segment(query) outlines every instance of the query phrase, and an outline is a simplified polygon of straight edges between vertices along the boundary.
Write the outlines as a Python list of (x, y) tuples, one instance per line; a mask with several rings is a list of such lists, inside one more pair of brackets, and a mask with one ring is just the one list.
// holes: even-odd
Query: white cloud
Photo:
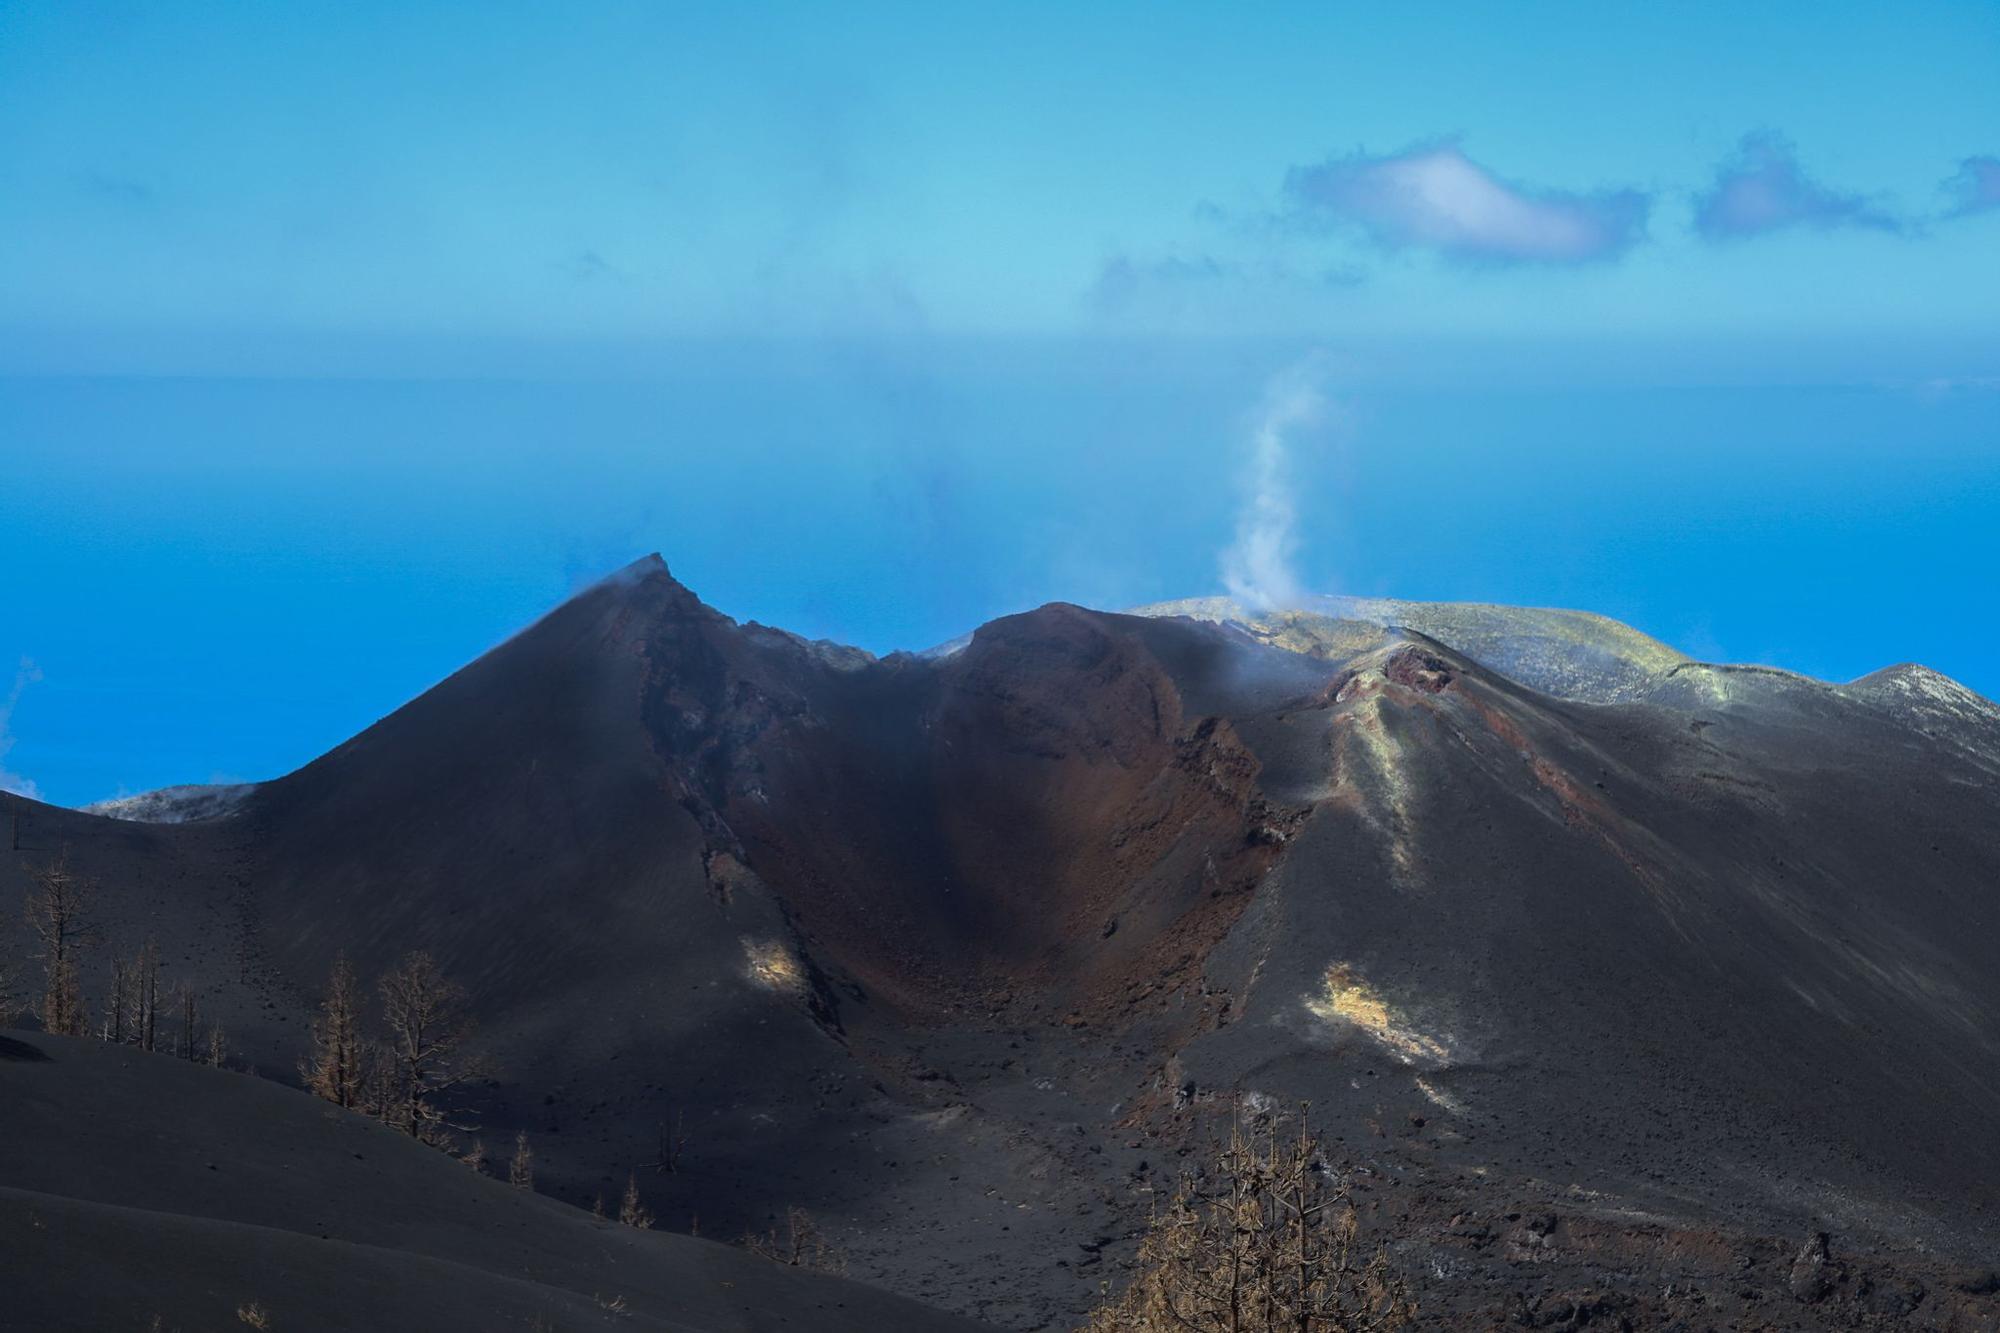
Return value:
[(1630, 189), (1577, 193), (1532, 188), (1504, 180), (1467, 157), (1454, 143), (1427, 144), (1384, 157), (1359, 154), (1289, 171), (1285, 184), (1290, 219), (1309, 226), (1355, 225), (1384, 247), (1424, 247), (1455, 258), (1490, 263), (1574, 264), (1615, 258), (1642, 238), (1651, 200), (1646, 194)]
[(1979, 156), (1966, 159), (1961, 163), (1961, 171), (1944, 185), (1955, 201), (1948, 216), (1961, 217), (2000, 209), (2000, 157)]
[(1805, 176), (1788, 139), (1764, 131), (1744, 136), (1734, 157), (1722, 164), (1709, 190), (1696, 200), (1695, 225), (1697, 232), (1710, 241), (1736, 240), (1801, 225), (1825, 229), (1849, 227), (1895, 232), (1904, 231), (1904, 224), (1872, 203), (1867, 196), (1830, 189)]

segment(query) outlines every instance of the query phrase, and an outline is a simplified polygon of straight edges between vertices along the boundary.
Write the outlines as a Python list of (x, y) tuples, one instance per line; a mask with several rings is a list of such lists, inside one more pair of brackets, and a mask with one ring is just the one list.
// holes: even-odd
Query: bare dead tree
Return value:
[(668, 1121), (659, 1122), (656, 1127), (658, 1139), (657, 1153), (653, 1162), (647, 1164), (657, 1172), (671, 1174), (676, 1173), (687, 1142), (687, 1137), (684, 1126), (684, 1114), (677, 1109)]
[(197, 1058), (198, 1050), (197, 1015), (197, 995), (189, 984), (183, 983), (179, 988), (181, 1016), (180, 1032), (176, 1039), (175, 1055), (191, 1062)]
[(510, 1160), (508, 1176), (509, 1183), (517, 1189), (530, 1190), (534, 1189), (534, 1157), (525, 1129), (517, 1133), (513, 1154)]
[(1094, 1312), (1083, 1333), (1382, 1333), (1413, 1328), (1417, 1309), (1381, 1250), (1362, 1256), (1357, 1216), (1344, 1181), (1334, 1177), (1302, 1114), (1295, 1130), (1271, 1120), (1253, 1131), (1236, 1122), (1202, 1176), (1184, 1178), (1172, 1201), (1155, 1216), (1140, 1249), (1137, 1275), (1123, 1293)]
[(451, 1130), (472, 1128), (454, 1123), (454, 1109), (445, 1104), (451, 1092), (479, 1075), (479, 1070), (462, 1056), (462, 1048), (474, 1030), (463, 989), (445, 977), (428, 953), (414, 951), (381, 983), (384, 1017), (391, 1035), (390, 1056), (397, 1098), (390, 1121), (415, 1138), (441, 1146), (449, 1143)]
[(148, 1051), (156, 1049), (158, 1026), (160, 964), (157, 944), (150, 940), (132, 960), (113, 959), (112, 982), (100, 1029), (101, 1038), (116, 1044), (130, 1043)]
[(101, 1039), (114, 1044), (122, 1044), (127, 1038), (127, 1017), (131, 1010), (132, 978), (128, 964), (123, 959), (114, 959), (112, 966), (112, 983), (107, 997), (100, 1033)]
[(360, 1107), (364, 1096), (364, 1046), (360, 1026), (358, 985), (352, 968), (343, 952), (335, 958), (325, 996), (311, 1028), (311, 1056), (300, 1068), (309, 1091), (337, 1105), (350, 1108)]
[(26, 922), (40, 945), (39, 957), (44, 967), (44, 985), (38, 1012), (45, 1030), (56, 1035), (86, 1036), (88, 1023), (81, 987), (81, 953), (97, 936), (97, 928), (89, 916), (96, 886), (69, 868), (67, 850), (57, 860), (33, 873), (34, 885), (27, 902)]
[(212, 1023), (208, 1030), (206, 1063), (212, 1067), (221, 1068), (225, 1065), (228, 1053), (226, 1034), (223, 1028)]
[(148, 939), (131, 966), (134, 1018), (132, 1040), (144, 1050), (151, 1052), (157, 1048), (159, 1004), (160, 954), (156, 941)]
[(783, 1264), (837, 1274), (846, 1272), (846, 1257), (826, 1236), (810, 1213), (798, 1206), (790, 1206), (781, 1222), (774, 1222), (768, 1232), (746, 1236), (743, 1243), (751, 1252)]
[(386, 1123), (394, 1123), (399, 1103), (394, 1061), (388, 1047), (379, 1040), (364, 1041), (361, 1063), (361, 1095), (360, 1108), (373, 1117)]
[(399, 1103), (394, 1067), (389, 1048), (383, 1041), (364, 1033), (360, 1046), (358, 1091), (355, 1109), (387, 1124), (396, 1123), (396, 1109)]
[(651, 1229), (655, 1221), (654, 1215), (642, 1204), (638, 1191), (635, 1172), (628, 1174), (628, 1182), (619, 1208), (618, 1221), (624, 1225), (640, 1229)]

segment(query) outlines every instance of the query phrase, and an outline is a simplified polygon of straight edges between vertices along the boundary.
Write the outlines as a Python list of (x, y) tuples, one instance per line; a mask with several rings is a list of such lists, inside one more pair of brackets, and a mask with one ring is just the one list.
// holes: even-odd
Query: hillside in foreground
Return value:
[(53, 1332), (122, 1329), (268, 1329), (483, 1330), (864, 1331), (891, 1328), (971, 1333), (977, 1326), (844, 1280), (790, 1268), (725, 1245), (618, 1225), (490, 1178), (379, 1124), (263, 1080), (99, 1042), (15, 1032), (0, 1038), (0, 1251), (5, 1257), (5, 1327)]

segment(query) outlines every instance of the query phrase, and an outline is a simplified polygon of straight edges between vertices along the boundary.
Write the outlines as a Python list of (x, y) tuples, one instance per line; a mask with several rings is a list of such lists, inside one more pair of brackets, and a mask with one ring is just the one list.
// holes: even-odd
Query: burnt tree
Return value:
[(326, 994), (311, 1027), (311, 1055), (302, 1070), (309, 1091), (341, 1107), (356, 1108), (362, 1105), (364, 1094), (364, 1048), (360, 1025), (358, 985), (352, 968), (344, 953), (337, 956), (330, 975)]
[(452, 1091), (478, 1076), (478, 1070), (462, 1056), (462, 1048), (474, 1030), (463, 989), (445, 977), (429, 954), (417, 950), (380, 983), (384, 1017), (390, 1036), (388, 1057), (394, 1097), (387, 1119), (413, 1137), (439, 1146), (449, 1144), (451, 1130), (471, 1127), (454, 1123), (454, 1109), (446, 1104)]
[(1270, 1119), (1254, 1130), (1236, 1122), (1201, 1175), (1185, 1177), (1171, 1201), (1156, 1214), (1139, 1251), (1136, 1276), (1122, 1294), (1095, 1311), (1082, 1333), (1383, 1333), (1415, 1327), (1416, 1307), (1380, 1248), (1368, 1255), (1360, 1244), (1358, 1218), (1346, 1182), (1332, 1167), (1301, 1115), (1295, 1129)]
[(87, 1036), (88, 1020), (82, 995), (81, 955), (98, 933), (89, 916), (96, 886), (70, 868), (66, 850), (57, 860), (35, 872), (26, 908), (26, 924), (39, 944), (44, 980), (37, 1012), (45, 1030), (55, 1035)]

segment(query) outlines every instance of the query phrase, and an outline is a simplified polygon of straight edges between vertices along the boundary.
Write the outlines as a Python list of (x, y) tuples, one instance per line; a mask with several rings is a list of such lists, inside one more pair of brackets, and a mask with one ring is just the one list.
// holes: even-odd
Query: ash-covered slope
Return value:
[(129, 821), (149, 823), (180, 823), (227, 817), (235, 812), (254, 790), (254, 784), (195, 784), (173, 786), (92, 803), (83, 807), (84, 812)]
[(1341, 660), (1393, 640), (1405, 629), (1434, 638), (1495, 671), (1542, 693), (1586, 702), (1611, 703), (1642, 699), (1664, 673), (1689, 660), (1675, 650), (1617, 621), (1592, 613), (1569, 610), (1342, 596), (1312, 596), (1298, 608), (1260, 613), (1226, 597), (1175, 600), (1138, 608), (1133, 615), (1186, 617), (1236, 625), (1259, 640), (1300, 653)]
[(904, 1329), (972, 1333), (978, 1326), (848, 1281), (790, 1268), (711, 1242), (620, 1226), (486, 1177), (377, 1123), (268, 1082), (101, 1043), (14, 1032), (0, 1040), (0, 1326), (47, 1333), (94, 1333), (115, 1329), (264, 1327), (296, 1333), (354, 1329), (414, 1332), (621, 1329), (719, 1333)]
[[(1233, 1107), (1306, 1100), (1370, 1185), (1368, 1217), (1441, 1322), (1483, 1328), (1583, 1283), (1621, 1290), (1637, 1327), (1682, 1317), (1661, 1290), (1702, 1292), (1711, 1323), (1784, 1277), (1736, 1269), (1829, 1228), (1848, 1246), (1968, 1259), (1993, 1252), (2000, 1177), (2000, 796), (1992, 705), (1918, 668), (1833, 686), (1763, 669), (1704, 666), (1601, 618), (1481, 607), (1344, 606), (1339, 617), (1115, 616), (1058, 605), (988, 624), (954, 653), (876, 661), (719, 616), (650, 559), (597, 586), (313, 765), (254, 791), (233, 818), (155, 827), (27, 806), (25, 853), (0, 866), (0, 895), (62, 845), (105, 884), (124, 940), (154, 932), (260, 1069), (285, 1077), (335, 950), (372, 976), (421, 946), (471, 989), (497, 1075), (477, 1099), (490, 1143), (528, 1129), (560, 1198), (612, 1194), (634, 1168), (664, 1225), (729, 1238), (801, 1203), (852, 1252), (854, 1274), (1012, 1328), (1063, 1327), (1097, 1295), (1187, 1145)], [(674, 1171), (656, 1170), (662, 1127), (681, 1125), (689, 1145)], [(1857, 1277), (1840, 1317), (1875, 1318)]]
[(1216, 1086), (1271, 1085), (1388, 1125), (1424, 1116), (1449, 1157), (1589, 1183), (1658, 1212), (1698, 1208), (1757, 1227), (1782, 1227), (1812, 1218), (1926, 1247), (1975, 1251), (1995, 1236), (1992, 1185), (2000, 1176), (2000, 948), (1982, 926), (2000, 911), (1995, 789), (1987, 774), (1829, 686), (1754, 678), (1716, 706), (1591, 708), (1531, 694), (1433, 642), (1372, 654), (1329, 706), (1272, 719), (1255, 731), (1271, 774), (1287, 768), (1313, 811), (1231, 942), (1211, 958), (1210, 980), (1242, 996), (1241, 1022), (1199, 1040), (1183, 1057), (1192, 1080)]
[[(473, 1099), (492, 1143), (525, 1128), (538, 1143), (544, 1187), (579, 1204), (616, 1191), (634, 1169), (663, 1224), (734, 1239), (796, 1203), (809, 1207), (854, 1255), (855, 1272), (1017, 1322), (1092, 1287), (1043, 1261), (1093, 1239), (1097, 1225), (1077, 1209), (1102, 1187), (1052, 1162), (1086, 1148), (1035, 1127), (1043, 1108), (971, 1109), (911, 1033), (960, 1020), (1016, 1007), (1025, 1023), (1152, 975), (1189, 980), (1200, 949), (1163, 943), (1197, 904), (1223, 929), (1271, 856), (1247, 756), (1221, 726), (1184, 711), (1141, 643), (1073, 609), (1024, 617), (945, 670), (904, 658), (874, 664), (756, 626), (738, 626), (705, 607), (652, 558), (597, 586), (306, 769), (258, 787), (230, 820), (153, 826), (33, 807), (1, 892), (25, 890), (29, 868), (67, 846), (78, 870), (101, 881), (117, 950), (159, 937), (172, 981), (191, 981), (235, 1048), (268, 1075), (291, 1077), (313, 1004), (338, 951), (372, 979), (412, 948), (428, 949), (472, 994), (497, 1080)], [(1050, 1285), (1021, 1282), (1004, 1252), (1031, 1245)], [(687, 1141), (672, 1172), (656, 1171), (664, 1135)], [(1215, 876), (1226, 878), (1232, 901), (1209, 908)], [(1126, 829), (1120, 849), (1100, 849), (1104, 827)]]

